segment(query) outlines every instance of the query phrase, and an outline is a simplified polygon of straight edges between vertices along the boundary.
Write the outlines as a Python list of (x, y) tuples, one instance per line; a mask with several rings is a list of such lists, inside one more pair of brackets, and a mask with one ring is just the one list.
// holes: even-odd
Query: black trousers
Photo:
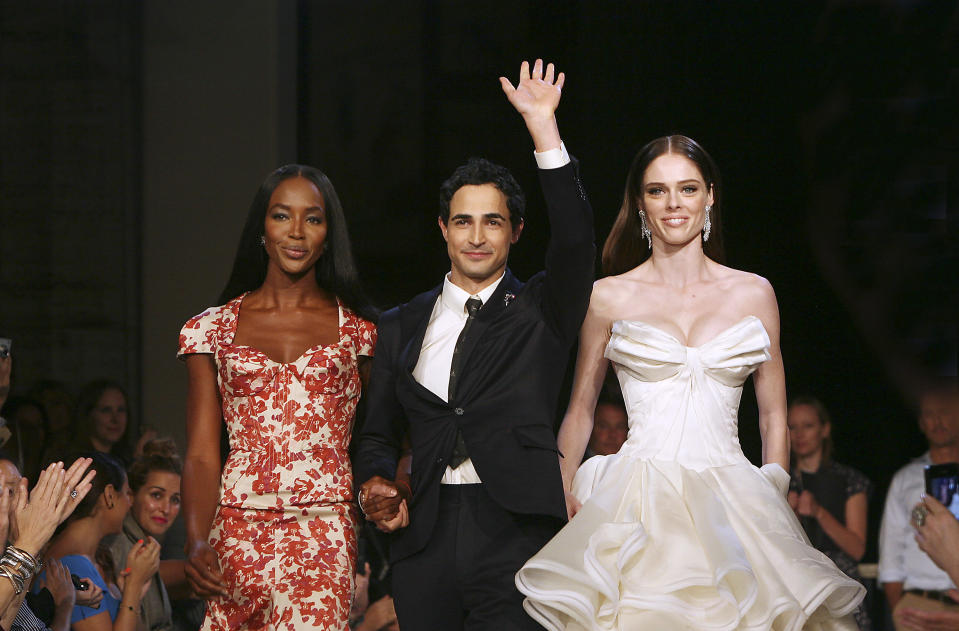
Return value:
[(504, 510), (490, 498), (482, 484), (442, 485), (438, 518), (430, 541), (421, 552), (393, 564), (393, 594), (399, 625), (402, 631), (505, 631), (518, 630), (541, 631), (541, 627), (526, 614), (522, 607), (523, 597), (515, 587), (514, 576), (518, 569), (558, 531), (562, 524), (554, 517), (516, 514)]

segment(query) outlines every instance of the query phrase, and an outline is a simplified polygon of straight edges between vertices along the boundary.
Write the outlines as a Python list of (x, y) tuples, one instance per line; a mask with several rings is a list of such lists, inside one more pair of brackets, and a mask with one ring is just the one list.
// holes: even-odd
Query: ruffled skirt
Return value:
[(530, 615), (550, 630), (657, 630), (690, 629), (821, 630), (857, 629), (851, 615), (865, 594), (864, 587), (841, 572), (826, 556), (812, 548), (779, 489), (758, 469), (747, 462), (695, 471), (673, 462), (637, 459), (624, 454), (589, 459), (578, 471), (572, 491), (584, 504), (573, 520), (516, 574), (516, 585), (526, 597), (524, 605)]

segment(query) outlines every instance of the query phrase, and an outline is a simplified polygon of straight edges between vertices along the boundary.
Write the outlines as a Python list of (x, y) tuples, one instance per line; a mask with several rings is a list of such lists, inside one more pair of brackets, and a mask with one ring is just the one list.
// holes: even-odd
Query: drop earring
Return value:
[(639, 208), (638, 213), (640, 220), (641, 226), (641, 230), (643, 237), (647, 240), (650, 250), (652, 249), (651, 234), (648, 228), (646, 220), (645, 212)]
[(265, 235), (261, 235), (260, 238), (260, 245), (265, 247), (266, 243)]
[(711, 219), (710, 217), (711, 205), (706, 205), (704, 211), (705, 209), (705, 219), (703, 229), (703, 235), (702, 239), (704, 243), (708, 241), (710, 235), (711, 227)]

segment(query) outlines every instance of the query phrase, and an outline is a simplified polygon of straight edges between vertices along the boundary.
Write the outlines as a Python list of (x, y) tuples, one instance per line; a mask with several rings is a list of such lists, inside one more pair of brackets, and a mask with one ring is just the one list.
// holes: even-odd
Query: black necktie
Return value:
[[(466, 321), (455, 343), (451, 364), (448, 391), (448, 402), (452, 403), (454, 399), (459, 370), (461, 365), (461, 347), (475, 319), (477, 313), (482, 305), (482, 300), (472, 297), (466, 301), (465, 306), (468, 316)], [(457, 438), (453, 453), (450, 459), (450, 466), (455, 469), (469, 457), (466, 448), (461, 432), (457, 429)]]

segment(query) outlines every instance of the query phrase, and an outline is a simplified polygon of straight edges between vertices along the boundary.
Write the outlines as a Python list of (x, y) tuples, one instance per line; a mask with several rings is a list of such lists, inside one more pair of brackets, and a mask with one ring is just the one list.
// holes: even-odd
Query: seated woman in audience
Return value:
[[(787, 418), (792, 454), (792, 469), (788, 501), (797, 515), (812, 545), (824, 553), (848, 576), (862, 582), (857, 563), (865, 554), (867, 525), (867, 503), (872, 483), (860, 472), (832, 460), (831, 423), (828, 412), (820, 401), (811, 397), (801, 397), (794, 400), (788, 409)], [(856, 620), (862, 630), (871, 629), (871, 623), (862, 604), (856, 611)]]
[(118, 383), (101, 379), (88, 383), (82, 390), (77, 400), (73, 425), (70, 431), (51, 436), (52, 442), (45, 454), (45, 460), (61, 459), (65, 454), (79, 451), (95, 451), (109, 454), (120, 460), (124, 467), (132, 462), (134, 449), (130, 437), (130, 425), (128, 421), (128, 400), (124, 390)]
[[(41, 472), (32, 493), (27, 494), (27, 480), (21, 477), (11, 461), (4, 459), (0, 461), (0, 542), (7, 544), (0, 562), (0, 624), (4, 629), (25, 628), (47, 628), (36, 617), (24, 601), (25, 591), (40, 568), (39, 558), (42, 550), (58, 525), (70, 514), (91, 488), (92, 472), (86, 473), (91, 460), (79, 458), (66, 472), (61, 462), (53, 463)], [(62, 609), (49, 626), (60, 631), (69, 627), (68, 609), (73, 606), (75, 594), (68, 572), (55, 562), (51, 562), (48, 569), (51, 573), (48, 589), (53, 595), (54, 605)]]
[(145, 537), (131, 548), (123, 566), (114, 565), (112, 558), (101, 544), (105, 536), (121, 532), (123, 523), (131, 505), (130, 491), (122, 465), (113, 457), (99, 452), (91, 452), (92, 467), (96, 472), (92, 488), (53, 540), (46, 554), (46, 558), (58, 558), (72, 573), (89, 580), (104, 591), (104, 597), (98, 609), (76, 604), (73, 609), (71, 621), (73, 631), (132, 631), (137, 629), (142, 597), (159, 566), (159, 544), (151, 537)]
[[(129, 471), (129, 483), (133, 496), (132, 507), (123, 522), (122, 532), (109, 538), (108, 547), (115, 567), (125, 566), (128, 555), (138, 542), (151, 537), (161, 541), (179, 513), (181, 501), (180, 492), (182, 465), (173, 439), (158, 439), (146, 443), (143, 448), (143, 454), (135, 460)], [(186, 590), (187, 582), (184, 571), (185, 561), (181, 560), (160, 561), (158, 574), (152, 578), (141, 602), (140, 618), (143, 628), (150, 630), (167, 630), (173, 627), (172, 611), (167, 588)]]

